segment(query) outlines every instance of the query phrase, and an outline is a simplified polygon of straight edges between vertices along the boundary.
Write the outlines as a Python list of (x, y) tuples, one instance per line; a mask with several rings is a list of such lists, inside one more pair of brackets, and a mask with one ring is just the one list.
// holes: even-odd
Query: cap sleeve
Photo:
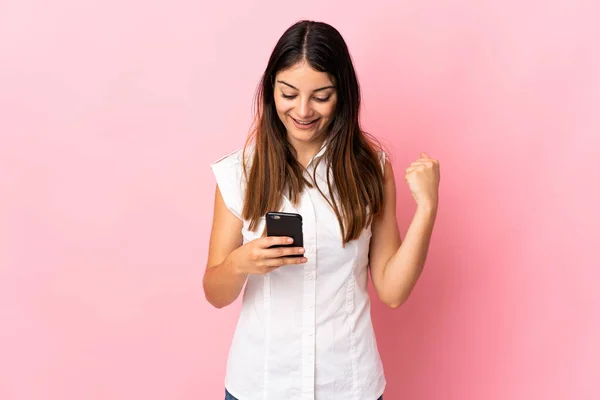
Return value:
[(224, 201), (227, 207), (237, 218), (242, 219), (243, 191), (243, 167), (241, 157), (241, 151), (240, 149), (215, 161), (210, 165), (215, 177), (218, 186)]

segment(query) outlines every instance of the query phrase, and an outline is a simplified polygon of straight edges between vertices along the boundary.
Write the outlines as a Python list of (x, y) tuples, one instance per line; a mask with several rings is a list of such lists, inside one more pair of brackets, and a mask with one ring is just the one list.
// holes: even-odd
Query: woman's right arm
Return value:
[(230, 304), (237, 298), (247, 278), (247, 274), (240, 273), (232, 262), (232, 253), (242, 245), (242, 221), (227, 208), (217, 185), (215, 196), (213, 219), (209, 247), (207, 266), (203, 280), (203, 285), (206, 298), (214, 307), (221, 308)]
[(203, 286), (206, 298), (214, 307), (221, 308), (227, 306), (237, 299), (246, 281), (248, 274), (264, 274), (287, 264), (297, 264), (306, 262), (306, 258), (296, 257), (285, 257), (292, 254), (303, 253), (304, 249), (296, 247), (268, 249), (268, 247), (277, 244), (289, 244), (291, 239), (286, 237), (269, 237), (259, 238), (242, 245), (243, 241), (242, 232), (243, 222), (228, 209), (217, 186), (215, 194), (213, 221), (209, 245), (208, 261), (203, 280)]

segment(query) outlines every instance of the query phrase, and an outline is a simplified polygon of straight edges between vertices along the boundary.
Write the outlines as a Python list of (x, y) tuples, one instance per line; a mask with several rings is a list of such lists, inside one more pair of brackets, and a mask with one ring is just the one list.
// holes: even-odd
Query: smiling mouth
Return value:
[(295, 122), (300, 125), (307, 126), (311, 125), (312, 124), (319, 120), (319, 118), (309, 121), (304, 121), (298, 120), (292, 117), (291, 117), (294, 121)]

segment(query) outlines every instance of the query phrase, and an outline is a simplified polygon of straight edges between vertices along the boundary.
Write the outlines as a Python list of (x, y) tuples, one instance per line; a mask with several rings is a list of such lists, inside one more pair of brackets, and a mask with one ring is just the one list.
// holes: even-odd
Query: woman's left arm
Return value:
[(406, 170), (405, 179), (417, 204), (417, 208), (403, 241), (401, 238), (396, 219), (396, 191), (394, 174), (391, 164), (386, 160), (384, 176), (384, 198), (383, 211), (373, 220), (369, 260), (372, 281), (379, 297), (384, 303), (393, 308), (397, 308), (408, 298), (420, 275), (426, 260), (438, 208), (438, 190), (440, 178), (439, 162), (429, 157), (425, 153), (421, 153), (421, 158), (411, 164)]

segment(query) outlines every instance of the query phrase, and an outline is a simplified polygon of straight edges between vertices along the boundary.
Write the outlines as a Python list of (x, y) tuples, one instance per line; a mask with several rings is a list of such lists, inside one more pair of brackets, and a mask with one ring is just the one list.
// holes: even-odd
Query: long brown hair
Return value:
[[(298, 204), (300, 194), (306, 185), (312, 187), (313, 183), (304, 177), (304, 168), (297, 160), (295, 151), (288, 141), (286, 130), (276, 112), (274, 96), (274, 81), (277, 73), (305, 60), (315, 70), (328, 73), (334, 81), (338, 100), (334, 117), (329, 127), (324, 157), (317, 160), (327, 160), (327, 181), (330, 197), (325, 196), (317, 184), (318, 189), (331, 206), (339, 222), (344, 244), (359, 237), (362, 230), (372, 222), (372, 218), (380, 213), (383, 205), (383, 174), (377, 152), (380, 147), (375, 139), (361, 129), (359, 123), (360, 89), (347, 45), (338, 31), (328, 24), (310, 21), (300, 21), (286, 30), (277, 43), (271, 55), (257, 91), (255, 99), (255, 123), (244, 148), (244, 168), (247, 185), (242, 213), (243, 218), (250, 221), (249, 229), (255, 230), (258, 222), (268, 211), (279, 210), (282, 204), (284, 189), (289, 188), (288, 197), (294, 206)], [(255, 145), (250, 166), (245, 154), (251, 141)], [(333, 199), (334, 190), (339, 198), (339, 204)]]

